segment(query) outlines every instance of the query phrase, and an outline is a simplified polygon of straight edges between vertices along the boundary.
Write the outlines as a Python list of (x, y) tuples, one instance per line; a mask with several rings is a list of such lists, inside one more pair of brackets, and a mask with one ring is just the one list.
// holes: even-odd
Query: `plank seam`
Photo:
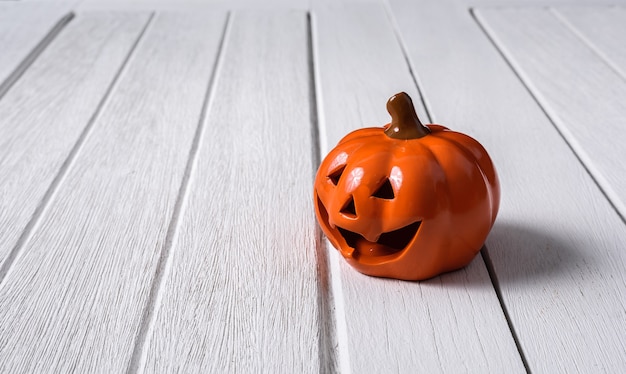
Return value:
[[(14, 263), (20, 256), (24, 248), (31, 238), (34, 232), (38, 227), (42, 218), (56, 195), (69, 170), (75, 162), (87, 138), (92, 131), (98, 118), (106, 105), (120, 78), (152, 19), (152, 14), (146, 24), (131, 47), (127, 55), (112, 80), (85, 127), (80, 134), (76, 142), (65, 159), (32, 215), (13, 248), (12, 248), (4, 262), (0, 267), (0, 286), (11, 270)], [(73, 12), (70, 18), (73, 18)], [(64, 23), (67, 24), (69, 20)]]
[[(526, 357), (519, 338), (503, 297), (501, 287), (492, 261), (489, 255), (487, 247), (483, 246), (481, 250), (481, 255), (486, 266), (487, 271), (495, 291), (510, 331), (519, 354), (522, 360), (525, 369), (527, 373), (531, 373), (530, 367)], [(508, 59), (482, 23), (476, 14), (474, 8), (469, 8), (470, 15), (481, 31), (503, 59), (511, 70), (530, 94), (533, 99), (544, 113), (551, 123), (554, 124), (538, 100), (529, 89), (514, 67)]]
[[(336, 329), (336, 318), (333, 314), (333, 298), (331, 286), (328, 251), (324, 237), (319, 225), (315, 224), (315, 235), (317, 266), (318, 305), (320, 322), (318, 346), (320, 358), (320, 373), (334, 372), (337, 367), (336, 352), (334, 348), (337, 342)], [(308, 57), (310, 114), (312, 146), (312, 176), (314, 181), (316, 175), (316, 171), (321, 161), (321, 145), (318, 103), (318, 87), (316, 58), (314, 48), (312, 18), (311, 12), (307, 12), (307, 51)]]
[(223, 57), (231, 27), (231, 16), (229, 11), (226, 16), (222, 35), (218, 47), (213, 69), (210, 76), (201, 110), (198, 124), (193, 139), (184, 173), (166, 235), (165, 241), (160, 254), (150, 290), (142, 316), (137, 336), (127, 371), (127, 374), (142, 373), (147, 357), (147, 344), (149, 340), (149, 335), (153, 328), (156, 320), (156, 316), (161, 302), (165, 281), (170, 271), (172, 259), (172, 249), (177, 238), (181, 222), (180, 218), (185, 208), (191, 179), (196, 166), (199, 151), (206, 128), (206, 119), (215, 97), (215, 90), (217, 79), (223, 63)]
[(328, 152), (327, 135), (327, 131), (325, 117), (323, 107), (323, 101), (321, 97), (321, 82), (319, 79), (319, 66), (316, 36), (316, 27), (315, 14), (309, 11), (308, 16), (309, 40), (311, 72), (314, 86), (315, 93), (314, 102), (316, 112), (317, 138), (318, 153), (317, 158), (315, 161), (318, 165), (321, 161), (321, 154)]
[(411, 60), (405, 43), (401, 35), (400, 28), (394, 15), (388, 0), (383, 0), (383, 6), (384, 6), (386, 15), (392, 27), (396, 39), (400, 47), (410, 75), (419, 94), (422, 105), (423, 106), (429, 123), (434, 123), (433, 116), (430, 105), (425, 97), (420, 80)]
[(530, 374), (531, 372), (529, 365), (522, 348), (519, 337), (515, 330), (510, 314), (505, 304), (501, 289), (493, 263), (489, 255), (486, 245), (484, 245), (480, 252), (484, 263), (485, 263), (487, 271), (494, 289), (508, 326), (521, 359), (526, 372)]
[(626, 80), (626, 72), (622, 71), (620, 67), (616, 64), (604, 53), (597, 47), (579, 30), (562, 14), (558, 10), (551, 7), (547, 9), (555, 18), (571, 32), (585, 45), (594, 53), (612, 70), (619, 75), (622, 79)]
[[(75, 16), (75, 15), (72, 11), (61, 18), (46, 35), (18, 65), (14, 71), (0, 84), (0, 101), (25, 72), (44, 51), (64, 28)], [(1, 281), (1, 271), (0, 273), (0, 283)]]
[(320, 138), (320, 128), (317, 98), (318, 87), (315, 56), (313, 43), (312, 16), (310, 12), (307, 12), (307, 59), (309, 74), (309, 89), (310, 113), (312, 144), (313, 177), (315, 178), (316, 174), (316, 170), (321, 161)]
[[(324, 348), (329, 350), (334, 367), (338, 367), (340, 373), (347, 374), (351, 373), (351, 367), (349, 353), (349, 344), (342, 282), (341, 278), (340, 259), (333, 247), (323, 237), (320, 228), (316, 224), (316, 239), (319, 235), (320, 244), (318, 250), (318, 265), (321, 274), (323, 270), (321, 261), (325, 261), (329, 288), (329, 294), (326, 307), (334, 309), (334, 314), (328, 309), (328, 315), (334, 315), (334, 331), (330, 331), (331, 335), (325, 343), (332, 346)], [(318, 143), (312, 145), (317, 149), (317, 153), (314, 157), (315, 166), (314, 174), (321, 159), (321, 153), (328, 152), (326, 125), (323, 107), (323, 102), (320, 78), (317, 43), (317, 25), (314, 12), (308, 12), (309, 59), (311, 79), (313, 84), (313, 91), (312, 104), (316, 113), (314, 130)], [(321, 365), (320, 370), (324, 372)]]
[(567, 128), (562, 128), (554, 119), (547, 108), (543, 106), (541, 100), (535, 92), (531, 84), (523, 74), (523, 73), (517, 70), (517, 66), (513, 59), (508, 57), (507, 53), (504, 48), (500, 46), (490, 32), (487, 24), (482, 21), (480, 16), (475, 13), (475, 9), (471, 8), (469, 12), (481, 30), (529, 94), (533, 101), (534, 101), (574, 155), (587, 174), (598, 188), (622, 222), (626, 224), (626, 212), (623, 213), (619, 205), (619, 199), (612, 190), (611, 186), (602, 182), (603, 179), (601, 173), (596, 174), (593, 170), (593, 166), (591, 161), (585, 161), (585, 155), (584, 150), (577, 151), (576, 139), (570, 139), (570, 135), (567, 134)]

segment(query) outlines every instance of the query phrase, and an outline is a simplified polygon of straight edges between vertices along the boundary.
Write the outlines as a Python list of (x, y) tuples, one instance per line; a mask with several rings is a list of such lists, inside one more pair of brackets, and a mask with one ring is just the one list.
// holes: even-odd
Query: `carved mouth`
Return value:
[(417, 221), (399, 229), (381, 234), (379, 238), (376, 242), (371, 242), (365, 239), (362, 235), (340, 227), (336, 227), (348, 246), (358, 251), (358, 255), (371, 256), (383, 256), (397, 253), (405, 249), (414, 238), (420, 226), (422, 221)]
[(327, 210), (321, 201), (318, 196), (316, 200), (321, 220), (328, 230), (336, 232), (342, 237), (349, 249), (344, 248), (340, 251), (346, 256), (356, 258), (363, 256), (367, 258), (391, 255), (397, 254), (406, 248), (410, 244), (417, 234), (422, 222), (421, 220), (412, 223), (399, 229), (381, 234), (379, 238), (376, 242), (371, 242), (367, 240), (361, 235), (357, 233), (338, 226), (332, 227), (329, 223)]

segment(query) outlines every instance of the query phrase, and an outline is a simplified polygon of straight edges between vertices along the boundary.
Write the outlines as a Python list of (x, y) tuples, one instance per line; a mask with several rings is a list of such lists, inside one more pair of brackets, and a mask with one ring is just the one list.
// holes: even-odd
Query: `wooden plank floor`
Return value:
[[(559, 266), (563, 276), (547, 279), (523, 290), (502, 286), (503, 299), (512, 307), (511, 319), (515, 322), (522, 346), (540, 371), (583, 371), (590, 365), (607, 372), (621, 372), (624, 368), (626, 345), (625, 295), (626, 291), (626, 264), (624, 210), (626, 163), (626, 150), (623, 130), (626, 125), (626, 81), (550, 10), (542, 9), (518, 10), (480, 10), (477, 14), (480, 21), (540, 105), (552, 123), (580, 160), (579, 172), (585, 177), (575, 181), (569, 179), (574, 167), (552, 173), (562, 182), (552, 184), (560, 187), (563, 204), (545, 227), (568, 235), (549, 242), (542, 254), (543, 261)], [(495, 272), (509, 273), (520, 267), (494, 254)], [(560, 350), (572, 357), (568, 360), (550, 360), (550, 346), (560, 346)], [(566, 159), (553, 148), (545, 157), (555, 162)], [(563, 329), (558, 327), (566, 318), (576, 322)], [(584, 337), (584, 346), (577, 342), (577, 337)], [(562, 259), (566, 256), (569, 264), (565, 267)], [(541, 25), (542, 31), (537, 35), (537, 25)]]
[[(71, 1), (0, 1), (0, 373), (60, 372), (147, 373), (159, 372), (489, 373), (626, 373), (626, 135), (626, 7), (622, 0), (611, 2), (553, 0), (501, 1), (426, 0), (253, 2), (140, 0), (111, 2), (86, 0)], [(410, 93), (421, 118), (471, 135), (487, 148), (500, 174), (502, 199), (499, 217), (482, 251), (467, 268), (419, 283), (367, 277), (353, 270), (322, 236), (313, 216), (312, 181), (320, 160), (349, 130), (388, 123), (385, 100), (399, 90)]]

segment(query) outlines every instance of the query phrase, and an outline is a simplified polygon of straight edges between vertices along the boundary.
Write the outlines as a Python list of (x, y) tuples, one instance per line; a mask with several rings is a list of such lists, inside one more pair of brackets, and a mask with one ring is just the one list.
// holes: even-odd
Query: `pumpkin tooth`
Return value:
[(378, 234), (371, 235), (367, 234), (362, 236), (366, 239), (366, 240), (372, 243), (377, 243), (380, 237), (380, 233), (376, 233)]
[(354, 257), (355, 251), (355, 249), (351, 247), (347, 247), (349, 248), (342, 250), (344, 257)]

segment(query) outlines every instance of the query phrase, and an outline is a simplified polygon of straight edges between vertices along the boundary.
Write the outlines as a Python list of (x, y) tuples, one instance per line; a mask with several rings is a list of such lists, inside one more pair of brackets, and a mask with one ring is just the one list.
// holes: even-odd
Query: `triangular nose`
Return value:
[(351, 194), (347, 201), (342, 205), (344, 206), (340, 209), (340, 213), (345, 216), (351, 218), (356, 218), (357, 214), (353, 196)]

